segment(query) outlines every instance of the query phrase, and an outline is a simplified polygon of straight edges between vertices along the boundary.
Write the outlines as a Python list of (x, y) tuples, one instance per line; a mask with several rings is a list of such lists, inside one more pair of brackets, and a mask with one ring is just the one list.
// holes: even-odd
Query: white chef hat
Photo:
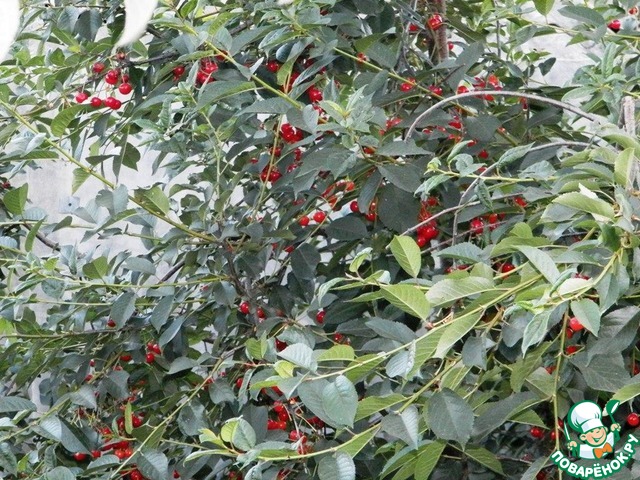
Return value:
[(601, 420), (602, 416), (602, 410), (596, 403), (589, 401), (583, 401), (574, 405), (569, 412), (568, 419), (572, 429), (579, 433), (584, 434), (595, 428), (603, 427), (604, 426)]

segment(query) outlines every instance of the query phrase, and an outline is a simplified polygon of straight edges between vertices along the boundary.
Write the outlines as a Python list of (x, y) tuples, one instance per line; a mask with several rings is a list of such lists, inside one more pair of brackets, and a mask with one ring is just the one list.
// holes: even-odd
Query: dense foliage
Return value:
[[(124, 25), (124, 10), (118, 0), (26, 1), (21, 33), (0, 71), (1, 218), (0, 477), (35, 479), (311, 479), (416, 479), (558, 478), (547, 457), (566, 442), (560, 420), (577, 400), (619, 398), (623, 436), (639, 423), (623, 419), (636, 408), (640, 261), (638, 178), (634, 110), (640, 72), (634, 2), (562, 2), (560, 15), (574, 20), (573, 42), (588, 42), (598, 54), (577, 73), (573, 87), (538, 86), (556, 60), (525, 43), (560, 29), (529, 14), (551, 12), (554, 0), (491, 2), (467, 1), (297, 0), (293, 2), (166, 0), (159, 5), (144, 37), (125, 50), (112, 48)], [(72, 189), (89, 198), (61, 220), (53, 207), (34, 204), (22, 171), (50, 167), (55, 161), (74, 165)], [(142, 243), (144, 255), (108, 247), (117, 236)], [(155, 172), (144, 185), (131, 182), (131, 169)], [(65, 232), (85, 232), (81, 242), (65, 242)]]

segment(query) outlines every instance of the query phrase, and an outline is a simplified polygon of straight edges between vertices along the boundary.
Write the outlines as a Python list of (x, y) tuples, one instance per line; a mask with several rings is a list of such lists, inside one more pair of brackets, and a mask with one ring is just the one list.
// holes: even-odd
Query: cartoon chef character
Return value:
[(596, 403), (589, 401), (583, 401), (574, 405), (570, 410), (568, 416), (568, 422), (570, 427), (577, 432), (582, 443), (578, 447), (578, 443), (573, 440), (569, 442), (568, 446), (572, 454), (576, 455), (583, 459), (600, 459), (613, 452), (613, 448), (616, 442), (620, 437), (619, 431), (621, 427), (618, 423), (613, 423), (610, 431), (602, 424), (602, 411)]

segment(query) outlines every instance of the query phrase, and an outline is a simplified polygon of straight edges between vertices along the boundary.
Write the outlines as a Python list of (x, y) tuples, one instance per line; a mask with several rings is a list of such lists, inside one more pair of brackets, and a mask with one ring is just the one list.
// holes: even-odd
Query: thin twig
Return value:
[(432, 113), (448, 103), (454, 102), (460, 99), (486, 95), (524, 98), (530, 100), (537, 101), (558, 107), (576, 114), (595, 123), (602, 123), (604, 120), (597, 116), (584, 111), (570, 104), (560, 101), (551, 99), (537, 95), (515, 91), (503, 90), (478, 90), (454, 95), (446, 98), (436, 103), (416, 118), (407, 131), (405, 140), (409, 139), (415, 131), (417, 125), (425, 118)]

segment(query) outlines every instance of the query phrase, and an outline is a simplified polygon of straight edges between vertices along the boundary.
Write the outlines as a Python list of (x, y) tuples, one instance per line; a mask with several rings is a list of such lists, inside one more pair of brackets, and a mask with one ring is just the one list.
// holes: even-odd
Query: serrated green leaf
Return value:
[(405, 236), (395, 236), (390, 245), (391, 252), (402, 268), (410, 275), (415, 278), (417, 277), (420, 272), (421, 266), (421, 253), (419, 247), (413, 238)]
[(381, 286), (381, 290), (383, 297), (393, 305), (406, 313), (407, 313), (423, 320), (428, 317), (430, 306), (423, 292), (416, 286), (405, 284), (395, 284), (397, 285)]
[(414, 470), (414, 476), (415, 480), (428, 480), (438, 462), (443, 451), (446, 446), (446, 442), (436, 441), (420, 448)]
[(561, 205), (580, 211), (592, 214), (596, 220), (603, 221), (612, 221), (614, 217), (614, 211), (612, 206), (604, 200), (597, 198), (591, 198), (583, 193), (575, 192), (569, 192), (556, 197), (552, 203)]
[(453, 320), (450, 324), (446, 326), (438, 342), (437, 348), (434, 354), (434, 357), (439, 358), (444, 358), (452, 346), (460, 340), (475, 327), (482, 315), (481, 313), (473, 313), (475, 314), (465, 315)]
[(438, 306), (453, 302), (460, 299), (465, 298), (492, 290), (494, 287), (493, 281), (482, 277), (469, 277), (460, 279), (444, 279), (434, 284), (429, 290), (426, 295), (427, 299), (432, 306)]
[(341, 426), (352, 427), (356, 415), (358, 404), (358, 394), (353, 384), (346, 377), (340, 374), (333, 383), (329, 383), (323, 392), (322, 403), (324, 409), (335, 425)]
[(279, 356), (295, 365), (296, 365), (312, 372), (316, 371), (318, 366), (312, 349), (306, 345), (301, 343), (290, 345), (283, 350), (277, 353)]
[(28, 195), (28, 184), (25, 184), (17, 188), (12, 189), (6, 192), (3, 197), (3, 202), (7, 210), (11, 213), (15, 215), (22, 215), (25, 207)]
[(445, 440), (458, 442), (464, 447), (470, 438), (474, 423), (474, 416), (473, 411), (467, 402), (454, 392), (448, 389), (444, 389), (441, 391), (437, 392), (429, 399), (427, 415), (430, 428), (438, 438)]
[(62, 137), (65, 131), (69, 125), (74, 119), (78, 118), (80, 112), (85, 111), (88, 107), (81, 105), (75, 105), (61, 110), (51, 122), (51, 132), (53, 136), (58, 137)]
[(586, 329), (592, 333), (597, 337), (600, 329), (601, 315), (598, 305), (592, 300), (586, 298), (571, 302), (571, 309), (574, 315)]
[(102, 257), (98, 257), (89, 263), (85, 264), (82, 269), (83, 273), (90, 279), (102, 279), (108, 272), (109, 268), (108, 261), (106, 257), (100, 256)]
[(355, 480), (356, 476), (356, 470), (355, 465), (351, 456), (344, 452), (337, 452), (331, 456), (326, 456), (318, 463), (318, 475), (320, 480)]
[(123, 292), (116, 300), (113, 305), (110, 312), (110, 318), (115, 321), (117, 327), (121, 329), (124, 324), (131, 316), (134, 313), (135, 309), (136, 296), (134, 292)]
[(474, 446), (468, 446), (464, 451), (465, 454), (473, 460), (487, 468), (501, 475), (505, 475), (504, 474), (501, 463), (498, 459), (493, 453), (486, 449), (482, 447)]
[(549, 283), (553, 284), (557, 281), (561, 274), (552, 258), (545, 252), (537, 248), (526, 246), (517, 246), (516, 248), (523, 253), (535, 268), (546, 278)]

